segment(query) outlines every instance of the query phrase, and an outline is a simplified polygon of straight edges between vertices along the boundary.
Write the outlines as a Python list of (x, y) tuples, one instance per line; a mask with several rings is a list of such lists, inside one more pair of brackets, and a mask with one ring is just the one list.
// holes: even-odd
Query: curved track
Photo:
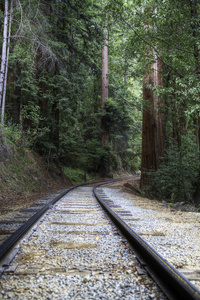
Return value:
[[(60, 194), (58, 195), (45, 205), (35, 213), (34, 212), (35, 210), (30, 209), (30, 208), (26, 210), (27, 213), (32, 211), (32, 216), (26, 221), (13, 233), (11, 233), (9, 237), (1, 244), (0, 249), (0, 261), (7, 253), (18, 241), (38, 220), (45, 213), (56, 203), (63, 197), (68, 193), (74, 189), (75, 189), (81, 186), (94, 185), (101, 183), (103, 182), (101, 181), (96, 181), (98, 182), (85, 183), (74, 186), (65, 190)], [(116, 182), (121, 180), (125, 180), (127, 178), (122, 178), (124, 179), (118, 179), (110, 181), (103, 181), (104, 183), (109, 182)], [(15, 223), (15, 220), (9, 221), (11, 220), (3, 222), (6, 224), (11, 224), (12, 222)]]
[[(128, 240), (130, 244), (138, 256), (138, 258), (148, 272), (157, 283), (169, 299), (200, 299), (200, 292), (192, 283), (170, 264), (156, 251), (125, 223), (123, 219), (112, 208), (114, 206), (111, 200), (106, 197), (102, 190), (98, 189), (102, 184), (94, 188), (94, 193), (99, 202), (108, 214), (111, 219), (121, 232)], [(117, 211), (120, 212), (120, 207), (117, 207)]]
[[(170, 300), (171, 299), (200, 299), (200, 292), (182, 275), (174, 268), (153, 249), (124, 222), (122, 218), (122, 214), (127, 214), (128, 212), (120, 212), (120, 207), (114, 208), (112, 201), (105, 197), (104, 193), (96, 186), (94, 189), (94, 193), (100, 204), (104, 208), (114, 224), (116, 225), (121, 232), (128, 240), (134, 250), (137, 254), (137, 257), (148, 272), (158, 284)], [(0, 250), (0, 259), (6, 257), (7, 252), (11, 249), (24, 234), (28, 230), (33, 226), (38, 219), (56, 203), (72, 190), (78, 187), (76, 186), (65, 191), (50, 202), (24, 224), (11, 236), (4, 242)], [(13, 255), (9, 256), (6, 262), (4, 260), (3, 266), (6, 267), (12, 260), (16, 253), (14, 250)], [(84, 186), (89, 184), (78, 185), (80, 186)]]

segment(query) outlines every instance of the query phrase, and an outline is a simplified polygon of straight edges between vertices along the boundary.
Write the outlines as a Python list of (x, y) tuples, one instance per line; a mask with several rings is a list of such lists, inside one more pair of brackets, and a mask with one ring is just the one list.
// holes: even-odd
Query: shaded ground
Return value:
[[(40, 199), (49, 194), (53, 194), (63, 189), (67, 189), (68, 187), (72, 186), (72, 184), (67, 176), (59, 174), (59, 169), (55, 167), (50, 173), (46, 169), (46, 165), (42, 163), (40, 158), (37, 157), (37, 161), (33, 162), (36, 164), (32, 166), (33, 170), (38, 169), (38, 173), (34, 176), (30, 174), (26, 174), (26, 169), (24, 176), (28, 175), (26, 180), (31, 181), (31, 189), (27, 185), (27, 189), (23, 190), (23, 184), (20, 184), (19, 180), (17, 186), (16, 183), (17, 180), (10, 183), (8, 176), (7, 175), (6, 180), (2, 180), (2, 168), (0, 171), (0, 183), (3, 184), (3, 189), (0, 189), (0, 215), (5, 215), (8, 210), (12, 209), (13, 211), (17, 211), (31, 206), (35, 202)], [(127, 183), (134, 187), (134, 188), (139, 189), (139, 178), (122, 181), (111, 186), (114, 187), (120, 187), (134, 193), (135, 192), (129, 188), (123, 186), (127, 184)], [(32, 188), (33, 185), (36, 188)], [(16, 179), (16, 176), (13, 178)]]
[(116, 182), (118, 183), (112, 185), (112, 187), (120, 187), (126, 190), (126, 191), (130, 191), (130, 189), (133, 193), (137, 193), (138, 190), (139, 192), (140, 186), (140, 178), (139, 176), (133, 179), (130, 179), (119, 182)]
[(45, 195), (57, 193), (59, 190), (66, 189), (71, 186), (70, 182), (63, 180), (65, 179), (60, 179), (60, 181), (57, 177), (57, 180), (51, 179), (50, 178), (47, 182), (46, 180), (42, 183), (42, 187), (40, 191), (37, 192), (29, 191), (19, 193), (22, 195), (15, 195), (15, 193), (6, 193), (8, 194), (2, 193), (4, 194), (0, 196), (0, 216), (5, 210), (10, 209), (16, 210), (19, 209), (24, 209), (28, 207), (38, 200), (39, 199), (43, 198)]
[(15, 210), (29, 207), (33, 202), (41, 198), (46, 194), (50, 194), (55, 193), (62, 189), (65, 189), (72, 185), (70, 181), (67, 176), (61, 174), (60, 168), (51, 165), (51, 171), (47, 171), (47, 165), (43, 161), (41, 157), (32, 152), (19, 153), (19, 151), (15, 151), (9, 160), (0, 161), (0, 215), (2, 215), (6, 209), (11, 209)]
[(140, 178), (139, 176), (136, 178), (123, 181), (122, 181), (112, 185), (111, 187), (121, 188), (121, 190), (129, 193), (132, 195), (134, 195), (135, 199), (141, 201), (145, 208), (147, 204), (152, 207), (164, 207), (168, 208), (173, 211), (177, 210), (181, 211), (198, 212), (198, 208), (195, 207), (193, 203), (175, 202), (174, 204), (173, 202), (161, 201), (154, 199), (150, 199), (142, 196), (140, 190)]

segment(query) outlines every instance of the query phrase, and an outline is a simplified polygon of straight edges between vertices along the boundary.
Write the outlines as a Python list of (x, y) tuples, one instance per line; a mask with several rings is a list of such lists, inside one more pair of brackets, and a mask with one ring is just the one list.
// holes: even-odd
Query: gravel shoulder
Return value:
[(103, 188), (105, 194), (117, 204), (122, 206), (125, 209), (130, 211), (135, 218), (126, 221), (131, 228), (140, 235), (157, 251), (190, 280), (200, 289), (200, 275), (199, 277), (200, 269), (200, 213), (175, 210), (169, 207), (165, 207), (160, 201), (152, 200), (138, 196), (124, 190), (124, 188), (115, 186), (115, 187), (110, 186), (110, 187)]

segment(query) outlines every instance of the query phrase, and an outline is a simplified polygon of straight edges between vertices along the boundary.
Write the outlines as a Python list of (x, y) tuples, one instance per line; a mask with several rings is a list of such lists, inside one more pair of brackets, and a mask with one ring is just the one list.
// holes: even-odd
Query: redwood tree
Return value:
[(158, 171), (159, 163), (159, 158), (163, 156), (164, 152), (164, 143), (163, 120), (163, 105), (157, 94), (152, 90), (152, 87), (157, 87), (162, 85), (162, 72), (161, 63), (155, 55), (151, 70), (148, 73), (144, 75), (143, 82), (143, 98), (145, 102), (143, 110), (143, 117), (142, 140), (142, 145), (141, 178), (141, 188), (144, 188), (147, 183), (147, 176), (146, 171), (153, 169)]

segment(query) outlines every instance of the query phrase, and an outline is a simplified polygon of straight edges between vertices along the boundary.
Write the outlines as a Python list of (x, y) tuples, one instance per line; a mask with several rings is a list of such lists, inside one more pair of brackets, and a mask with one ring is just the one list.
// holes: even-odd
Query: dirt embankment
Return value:
[(7, 209), (14, 209), (18, 207), (25, 208), (31, 205), (36, 199), (40, 199), (44, 194), (54, 193), (60, 190), (60, 189), (64, 189), (72, 185), (70, 181), (67, 176), (63, 175), (58, 167), (54, 166), (51, 167), (51, 170), (47, 170), (47, 165), (45, 164), (40, 156), (31, 151), (22, 149), (15, 150), (10, 153), (9, 158), (6, 158), (0, 161), (0, 213)]

